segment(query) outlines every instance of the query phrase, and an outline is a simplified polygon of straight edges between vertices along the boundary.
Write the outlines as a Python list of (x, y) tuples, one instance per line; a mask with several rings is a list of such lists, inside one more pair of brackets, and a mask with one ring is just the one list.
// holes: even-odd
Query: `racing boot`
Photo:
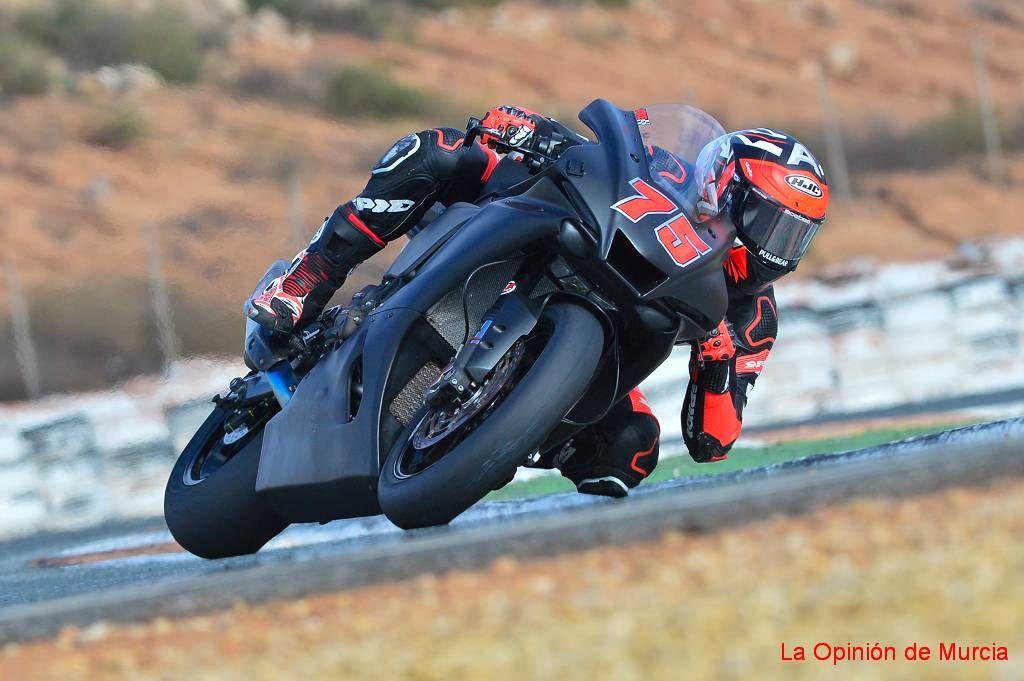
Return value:
[(552, 463), (567, 478), (573, 482), (580, 493), (620, 498), (625, 496), (655, 469), (659, 455), (660, 425), (639, 389), (634, 389), (629, 396), (618, 403), (601, 422), (582, 429), (553, 453)]
[(285, 274), (275, 279), (262, 291), (249, 300), (246, 306), (246, 315), (262, 326), (285, 333), (304, 326), (319, 316), (332, 296), (343, 284), (349, 273), (359, 264), (383, 248), (385, 242), (374, 234), (355, 214), (349, 204), (338, 207), (332, 215), (326, 219), (307, 247), (296, 256)]

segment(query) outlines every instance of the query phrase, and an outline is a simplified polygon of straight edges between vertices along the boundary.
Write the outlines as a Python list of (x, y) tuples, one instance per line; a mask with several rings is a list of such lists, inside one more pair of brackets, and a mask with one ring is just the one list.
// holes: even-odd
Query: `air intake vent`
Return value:
[(618, 231), (614, 237), (607, 261), (615, 270), (641, 294), (646, 294), (662, 283), (667, 279), (666, 275), (648, 261), (633, 245), (622, 231)]

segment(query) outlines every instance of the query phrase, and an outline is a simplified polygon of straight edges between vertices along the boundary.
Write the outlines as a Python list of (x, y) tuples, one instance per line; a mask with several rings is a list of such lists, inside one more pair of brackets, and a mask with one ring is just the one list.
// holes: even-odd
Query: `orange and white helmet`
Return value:
[(699, 219), (709, 219), (726, 211), (736, 228), (739, 239), (760, 265), (783, 274), (796, 268), (825, 219), (830, 194), (822, 166), (802, 143), (791, 136), (771, 129), (757, 128), (728, 133), (707, 144), (699, 154), (695, 167), (698, 190), (697, 212)]

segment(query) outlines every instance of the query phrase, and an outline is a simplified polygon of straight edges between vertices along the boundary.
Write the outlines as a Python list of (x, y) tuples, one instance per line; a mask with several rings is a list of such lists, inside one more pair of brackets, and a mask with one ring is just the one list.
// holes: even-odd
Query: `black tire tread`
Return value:
[(255, 487), (262, 441), (262, 431), (258, 433), (234, 456), (205, 480), (193, 485), (185, 485), (183, 479), (185, 469), (194, 459), (196, 448), (207, 446), (213, 437), (220, 437), (226, 412), (218, 406), (200, 428), (179, 457), (172, 471), (165, 490), (164, 509), (165, 522), (176, 541), (189, 552), (209, 560), (254, 553), (287, 527), (288, 523), (278, 516), (269, 504), (256, 496)]
[(600, 322), (589, 310), (571, 303), (554, 303), (545, 309), (544, 316), (554, 324), (554, 331), (534, 364), (493, 413), (449, 453), (428, 468), (412, 477), (400, 479), (394, 475), (394, 462), (404, 448), (409, 431), (399, 438), (384, 462), (378, 486), (378, 498), (385, 515), (398, 526), (407, 529), (446, 524), (509, 478), (530, 452), (537, 449), (584, 392), (597, 369), (602, 354), (604, 335)]

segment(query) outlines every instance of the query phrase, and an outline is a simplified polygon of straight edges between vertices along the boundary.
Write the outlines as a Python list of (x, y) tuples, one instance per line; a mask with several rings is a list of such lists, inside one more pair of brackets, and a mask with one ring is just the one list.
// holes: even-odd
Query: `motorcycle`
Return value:
[[(704, 336), (722, 320), (728, 301), (722, 265), (736, 236), (729, 220), (691, 223), (698, 179), (686, 176), (702, 146), (725, 133), (712, 116), (690, 106), (664, 105), (626, 112), (599, 98), (580, 112), (580, 119), (594, 133), (556, 155), (543, 148), (499, 146), (506, 154), (477, 203), (455, 203), (417, 230), (378, 284), (358, 292), (349, 304), (328, 309), (316, 321), (286, 337), (248, 322), (244, 356), (252, 372), (233, 381), (174, 465), (165, 493), (165, 520), (175, 539), (187, 550), (206, 559), (253, 553), (292, 523), (319, 522), (381, 514), (405, 530), (446, 524), (493, 490), (511, 481), (518, 467), (600, 418), (667, 358), (675, 344)], [(675, 165), (662, 170), (651, 163), (656, 146), (674, 153)], [(466, 144), (489, 133), (478, 119), (469, 119)], [(280, 260), (264, 275), (257, 292), (288, 267)]]

